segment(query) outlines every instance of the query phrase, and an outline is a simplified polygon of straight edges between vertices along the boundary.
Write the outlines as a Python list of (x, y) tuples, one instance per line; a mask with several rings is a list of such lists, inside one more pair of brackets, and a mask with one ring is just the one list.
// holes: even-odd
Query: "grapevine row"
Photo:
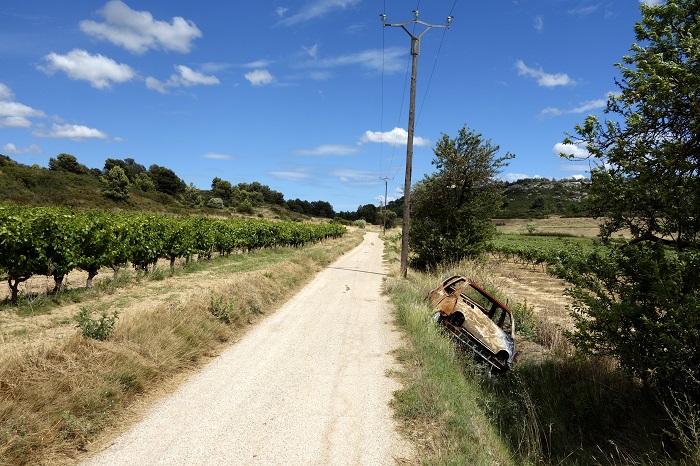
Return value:
[(581, 264), (592, 254), (600, 254), (604, 251), (597, 247), (592, 239), (573, 237), (555, 237), (512, 235), (499, 235), (490, 243), (489, 250), (497, 255), (502, 259), (529, 264), (534, 268), (540, 266), (551, 273), (573, 264)]
[(146, 271), (162, 258), (169, 259), (172, 269), (177, 259), (190, 260), (193, 256), (211, 258), (214, 253), (227, 255), (237, 251), (247, 252), (256, 249), (286, 246), (301, 246), (328, 238), (341, 237), (346, 228), (338, 224), (318, 224), (261, 220), (220, 219), (198, 216), (179, 217), (157, 214), (93, 211), (77, 212), (67, 208), (53, 207), (25, 207), (13, 205), (0, 205), (0, 275), (6, 278), (11, 291), (12, 301), (17, 301), (19, 284), (36, 275), (53, 275), (56, 290), (60, 289), (65, 275), (75, 268), (88, 272), (88, 288), (100, 269), (108, 267), (116, 271), (128, 264)]

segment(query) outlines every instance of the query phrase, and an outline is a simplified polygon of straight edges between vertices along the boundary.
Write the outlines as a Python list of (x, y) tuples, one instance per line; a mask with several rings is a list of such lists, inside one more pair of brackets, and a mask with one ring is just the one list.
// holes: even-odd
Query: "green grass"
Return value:
[(408, 338), (408, 344), (396, 355), (405, 369), (398, 376), (405, 386), (395, 393), (394, 407), (408, 434), (418, 444), (420, 460), (423, 464), (460, 465), (501, 465), (516, 464), (506, 444), (489, 421), (478, 401), (481, 396), (480, 379), (483, 368), (457, 350), (430, 320), (430, 312), (424, 300), (425, 278), (411, 274), (408, 281), (398, 278), (390, 279), (387, 286), (396, 309), (398, 323)]

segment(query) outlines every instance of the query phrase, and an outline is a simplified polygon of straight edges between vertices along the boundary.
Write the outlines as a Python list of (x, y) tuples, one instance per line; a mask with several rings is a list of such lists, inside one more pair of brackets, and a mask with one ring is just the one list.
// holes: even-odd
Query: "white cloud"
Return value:
[(512, 182), (517, 181), (521, 179), (528, 179), (532, 177), (530, 176), (525, 174), (513, 173), (507, 173), (502, 176), (502, 180), (503, 179), (508, 182)]
[(318, 54), (319, 45), (317, 43), (310, 47), (301, 46), (303, 47), (304, 52), (312, 58), (317, 58)]
[(253, 87), (258, 87), (268, 85), (274, 82), (275, 80), (274, 76), (268, 71), (264, 69), (256, 69), (244, 75), (245, 79), (249, 81)]
[(541, 15), (534, 18), (534, 25), (535, 29), (539, 32), (542, 32), (544, 28), (544, 21)]
[(586, 148), (580, 145), (559, 143), (553, 147), (552, 151), (555, 155), (559, 156), (563, 154), (578, 159), (582, 159), (590, 156), (590, 155)]
[[(309, 3), (308, 3), (297, 13), (281, 20), (280, 24), (290, 26), (312, 20), (322, 16), (335, 10), (343, 10), (354, 6), (360, 3), (360, 0), (315, 0)], [(287, 12), (286, 8), (283, 13)]]
[(44, 112), (37, 110), (23, 104), (17, 102), (5, 101), (0, 101), (0, 116), (5, 117), (21, 117), (25, 118), (30, 117), (43, 117), (45, 116)]
[[(394, 145), (407, 145), (408, 141), (408, 132), (402, 128), (398, 128), (398, 127), (388, 132), (378, 132), (366, 131), (360, 140), (363, 143), (367, 142), (382, 143), (386, 143)], [(426, 138), (419, 137), (414, 135), (414, 139), (413, 140), (414, 146), (426, 146), (430, 144), (430, 141)]]
[(576, 174), (578, 175), (572, 175), (570, 178), (577, 180), (581, 180), (586, 179), (586, 176), (581, 174)]
[(210, 159), (221, 160), (230, 160), (235, 158), (233, 155), (217, 153), (208, 153), (203, 155), (202, 156), (202, 157)]
[(301, 172), (295, 171), (272, 171), (267, 173), (276, 178), (289, 181), (295, 181), (300, 182), (307, 181), (312, 179), (312, 175), (308, 173)]
[(199, 85), (216, 85), (220, 83), (219, 79), (215, 76), (211, 75), (206, 75), (183, 65), (175, 65), (177, 73), (172, 74), (168, 80), (164, 82), (152, 77), (146, 78), (146, 84), (147, 88), (163, 93), (167, 93), (169, 88), (188, 87)]
[(324, 68), (332, 68), (344, 66), (353, 66), (357, 65), (370, 70), (379, 72), (383, 70), (387, 73), (402, 71), (406, 70), (406, 64), (403, 59), (407, 52), (406, 48), (397, 46), (384, 49), (371, 49), (363, 51), (357, 53), (322, 59), (316, 59), (306, 64), (307, 67)]
[(3, 83), (0, 83), (0, 100), (5, 101), (9, 101), (14, 100), (14, 93), (8, 86)]
[(153, 77), (147, 77), (145, 81), (147, 89), (155, 90), (165, 95), (168, 91), (165, 83)]
[(567, 86), (571, 86), (577, 83), (565, 73), (559, 73), (555, 74), (545, 73), (542, 68), (536, 69), (528, 67), (522, 60), (517, 60), (515, 64), (519, 75), (522, 75), (536, 79), (539, 85), (545, 87)]
[(12, 143), (8, 143), (3, 146), (2, 150), (4, 154), (9, 155), (39, 154), (43, 152), (41, 148), (37, 144), (32, 144), (25, 148), (18, 148)]
[(22, 117), (5, 117), (0, 119), (0, 128), (29, 128), (32, 124), (30, 120), (26, 118)]
[(321, 145), (312, 149), (301, 149), (294, 152), (299, 155), (318, 156), (339, 156), (350, 155), (358, 152), (359, 150), (358, 146), (338, 145), (329, 144), (327, 145)]
[(52, 74), (57, 71), (63, 71), (70, 79), (88, 81), (90, 85), (98, 89), (110, 88), (113, 83), (119, 83), (129, 81), (135, 77), (136, 73), (127, 64), (120, 64), (113, 60), (100, 54), (92, 55), (82, 49), (75, 49), (64, 56), (52, 52), (44, 57), (45, 64), (37, 67), (48, 74)]
[(547, 107), (541, 111), (541, 116), (560, 116), (566, 114), (580, 114), (605, 108), (607, 104), (609, 94), (604, 98), (591, 100), (583, 102), (577, 106), (570, 109), (562, 109), (555, 107)]
[(289, 9), (290, 8), (282, 7), (280, 6), (275, 9), (275, 15), (281, 18), (284, 17)]
[(36, 130), (33, 134), (34, 136), (44, 138), (62, 138), (71, 139), (77, 141), (82, 141), (86, 139), (96, 138), (101, 139), (106, 139), (108, 136), (104, 133), (96, 129), (81, 125), (63, 124), (64, 125), (53, 124), (50, 132)]
[(113, 0), (107, 2), (98, 13), (105, 19), (104, 23), (86, 20), (80, 22), (80, 27), (82, 31), (91, 36), (102, 40), (106, 40), (124, 48), (135, 54), (142, 54), (151, 49), (158, 49), (169, 50), (186, 53), (191, 50), (193, 40), (202, 37), (202, 33), (193, 22), (180, 17), (173, 17), (171, 23), (164, 21), (155, 20), (149, 12), (133, 10), (120, 0)]
[(274, 63), (273, 61), (265, 59), (261, 59), (255, 61), (243, 64), (242, 67), (250, 69), (264, 68), (268, 67)]
[(360, 170), (342, 167), (338, 167), (330, 171), (330, 175), (338, 178), (341, 182), (355, 186), (376, 186), (378, 183), (376, 173), (366, 170)]
[(0, 128), (29, 128), (32, 124), (29, 118), (38, 117), (42, 118), (46, 116), (43, 111), (37, 110), (23, 104), (13, 101), (15, 96), (13, 91), (5, 83), (0, 83)]
[(594, 13), (600, 8), (600, 4), (596, 4), (594, 5), (586, 6), (579, 8), (571, 9), (567, 12), (570, 14), (578, 16), (586, 16), (590, 15)]

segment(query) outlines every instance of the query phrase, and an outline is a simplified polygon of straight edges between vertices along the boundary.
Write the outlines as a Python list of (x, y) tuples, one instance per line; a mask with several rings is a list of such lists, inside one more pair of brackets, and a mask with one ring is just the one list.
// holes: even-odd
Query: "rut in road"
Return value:
[(389, 465), (412, 456), (411, 446), (397, 434), (389, 403), (399, 384), (386, 374), (396, 364), (390, 353), (400, 345), (400, 336), (394, 327), (389, 305), (381, 294), (382, 279), (385, 273), (382, 261), (383, 246), (376, 232), (367, 232), (362, 244), (319, 273), (310, 284), (272, 315), (263, 320), (240, 340), (146, 413), (144, 419), (84, 464), (88, 466), (149, 464), (154, 465), (196, 464), (201, 465), (242, 464), (308, 465), (315, 464)]

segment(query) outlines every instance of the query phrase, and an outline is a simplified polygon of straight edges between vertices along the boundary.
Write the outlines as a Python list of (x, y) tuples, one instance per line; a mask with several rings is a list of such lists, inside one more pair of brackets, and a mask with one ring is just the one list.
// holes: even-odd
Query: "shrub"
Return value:
[(207, 202), (207, 207), (219, 209), (223, 209), (224, 207), (224, 203), (222, 199), (220, 198), (210, 198)]
[(90, 316), (91, 312), (86, 308), (82, 308), (81, 310), (75, 318), (77, 325), (81, 330), (83, 337), (102, 341), (107, 339), (111, 334), (114, 328), (118, 314), (115, 310), (111, 316), (103, 311), (98, 319), (94, 319)]

